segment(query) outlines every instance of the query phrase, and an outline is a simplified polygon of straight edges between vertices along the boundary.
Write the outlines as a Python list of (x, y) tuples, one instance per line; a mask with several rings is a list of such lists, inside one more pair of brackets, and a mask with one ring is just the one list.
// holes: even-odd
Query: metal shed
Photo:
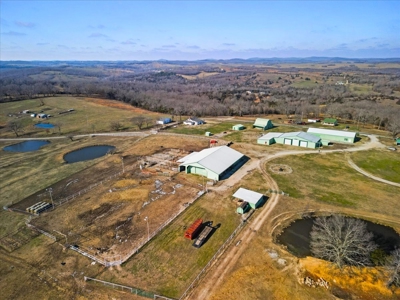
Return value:
[(253, 123), (253, 128), (260, 128), (264, 130), (266, 130), (272, 128), (273, 128), (273, 124), (272, 124), (271, 120), (262, 118), (257, 118), (255, 121), (254, 125)]
[(233, 130), (244, 130), (245, 128), (246, 127), (241, 124), (237, 124), (233, 126), (232, 129)]
[(246, 158), (243, 154), (227, 146), (220, 146), (218, 147), (208, 148), (198, 152), (194, 152), (183, 158), (177, 161), (181, 163), (179, 167), (180, 171), (184, 171), (188, 173), (201, 175), (213, 180), (219, 180), (229, 172), (235, 171), (235, 167), (239, 167), (241, 162)]
[(309, 128), (307, 132), (308, 133), (312, 135), (316, 136), (320, 138), (323, 145), (328, 145), (328, 144), (333, 142), (344, 143), (353, 143), (355, 142), (357, 133), (355, 132), (347, 131), (335, 130), (316, 128)]
[(321, 140), (319, 137), (309, 134), (305, 132), (294, 132), (282, 133), (272, 132), (274, 133), (269, 133), (259, 138), (257, 141), (258, 144), (270, 145), (275, 143), (296, 146), (310, 148), (314, 149), (320, 147), (322, 144)]
[(257, 143), (259, 144), (266, 145), (271, 145), (275, 143), (276, 143), (275, 138), (280, 136), (283, 133), (275, 132), (271, 132), (269, 133), (264, 135), (257, 139)]
[(250, 207), (254, 209), (258, 207), (263, 203), (264, 199), (264, 195), (244, 188), (239, 188), (233, 195), (233, 197), (237, 198), (249, 203)]
[(305, 132), (290, 132), (288, 133), (284, 133), (280, 135), (281, 136), (275, 138), (276, 143), (284, 144), (286, 145), (290, 145), (314, 149), (319, 147), (322, 145), (321, 140), (319, 137), (309, 134)]
[(336, 126), (338, 125), (337, 120), (338, 119), (330, 118), (325, 118), (322, 123), (323, 125)]

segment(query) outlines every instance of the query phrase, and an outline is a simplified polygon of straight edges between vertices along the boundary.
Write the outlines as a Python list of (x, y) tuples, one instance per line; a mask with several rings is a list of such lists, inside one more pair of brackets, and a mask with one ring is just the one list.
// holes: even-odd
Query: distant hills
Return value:
[(0, 68), (18, 68), (41, 67), (53, 67), (72, 66), (81, 67), (97, 65), (104, 65), (102, 66), (112, 65), (147, 64), (159, 63), (177, 65), (190, 65), (213, 64), (217, 63), (222, 64), (279, 64), (288, 63), (293, 64), (316, 63), (396, 63), (400, 63), (400, 58), (371, 58), (367, 59), (355, 58), (331, 57), (309, 57), (301, 58), (297, 57), (285, 58), (279, 58), (275, 57), (269, 58), (262, 58), (254, 57), (256, 58), (243, 59), (239, 58), (229, 59), (207, 59), (191, 61), (185, 60), (163, 60), (165, 59), (156, 60), (136, 61), (138, 60), (126, 61), (23, 61), (19, 60), (13, 61), (0, 61)]

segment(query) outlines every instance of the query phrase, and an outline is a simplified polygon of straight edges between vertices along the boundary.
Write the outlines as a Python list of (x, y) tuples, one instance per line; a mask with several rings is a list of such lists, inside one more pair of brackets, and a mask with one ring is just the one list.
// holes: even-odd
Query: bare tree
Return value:
[(136, 116), (131, 119), (132, 123), (137, 126), (139, 130), (141, 130), (145, 122), (145, 118), (142, 116)]
[(63, 125), (64, 124), (60, 122), (57, 122), (53, 124), (58, 128), (59, 133), (61, 133), (61, 129)]
[(399, 112), (394, 112), (396, 113), (392, 113), (389, 119), (389, 122), (387, 128), (390, 132), (392, 134), (393, 138), (396, 138), (397, 135), (400, 134), (400, 119), (398, 114), (397, 113)]
[(10, 131), (15, 132), (13, 133), (17, 136), (16, 137), (20, 136), (18, 134), (19, 132), (23, 132), (23, 127), (21, 122), (17, 121), (9, 121), (7, 124), (7, 129)]
[(117, 131), (121, 130), (123, 126), (122, 125), (119, 121), (113, 121), (110, 123), (110, 127), (112, 131)]
[(400, 285), (400, 248), (398, 248), (393, 251), (392, 251), (390, 256), (387, 261), (386, 268), (389, 273), (389, 279), (387, 283), (388, 286), (394, 286), (399, 287)]
[(372, 241), (373, 234), (368, 232), (366, 228), (366, 223), (360, 220), (339, 215), (335, 215), (328, 217), (321, 217), (316, 219), (312, 228), (310, 245), (311, 251), (316, 257), (330, 261), (340, 268), (346, 265), (358, 266), (371, 265), (370, 256), (371, 252), (377, 248), (376, 244)]
[(148, 127), (154, 123), (154, 120), (152, 118), (148, 117), (146, 118), (145, 119), (146, 127)]

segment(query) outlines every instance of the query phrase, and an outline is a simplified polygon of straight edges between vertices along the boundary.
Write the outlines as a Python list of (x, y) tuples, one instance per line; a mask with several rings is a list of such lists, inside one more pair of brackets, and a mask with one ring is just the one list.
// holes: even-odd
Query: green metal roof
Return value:
[(323, 122), (328, 123), (336, 123), (337, 121), (337, 119), (331, 118), (325, 118)]
[(269, 119), (259, 118), (257, 118), (254, 123), (253, 126), (259, 126), (263, 127), (267, 126), (270, 121)]

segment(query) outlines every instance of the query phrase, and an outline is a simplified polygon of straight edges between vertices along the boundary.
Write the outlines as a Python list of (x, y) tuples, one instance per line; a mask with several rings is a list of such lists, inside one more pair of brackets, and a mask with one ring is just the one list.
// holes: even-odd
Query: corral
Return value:
[(125, 167), (127, 171), (107, 181), (103, 182), (85, 194), (83, 193), (71, 202), (61, 205), (55, 200), (56, 209), (46, 213), (32, 220), (31, 224), (58, 237), (75, 250), (83, 251), (97, 258), (101, 261), (119, 264), (136, 252), (138, 248), (148, 240), (152, 234), (182, 211), (188, 204), (198, 197), (201, 188), (198, 184), (188, 181), (179, 175), (172, 177), (176, 173), (176, 159), (187, 153), (179, 150), (172, 149), (141, 158), (135, 163)]

